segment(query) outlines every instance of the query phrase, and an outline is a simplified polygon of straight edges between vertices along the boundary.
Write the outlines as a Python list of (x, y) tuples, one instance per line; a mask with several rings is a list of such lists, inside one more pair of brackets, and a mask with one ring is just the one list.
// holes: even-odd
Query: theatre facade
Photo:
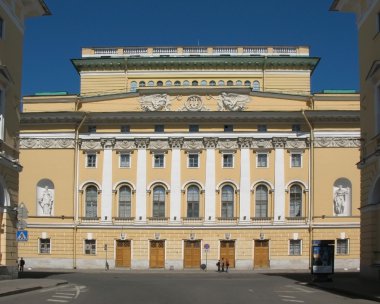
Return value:
[(29, 267), (76, 268), (104, 268), (106, 263), (112, 268), (138, 269), (159, 268), (172, 269), (199, 268), (202, 263), (216, 269), (217, 259), (229, 260), (231, 268), (250, 270), (261, 268), (286, 269), (307, 269), (311, 266), (313, 241), (328, 241), (335, 246), (335, 268), (359, 268), (360, 228), (359, 204), (360, 194), (359, 172), (356, 166), (360, 154), (359, 95), (351, 91), (326, 91), (311, 94), (310, 81), (320, 58), (310, 57), (308, 47), (242, 46), (198, 47), (141, 47), (83, 48), (81, 59), (73, 59), (72, 63), (80, 76), (81, 88), (79, 96), (60, 93), (45, 93), (24, 97), (20, 139), (20, 161), (23, 167), (20, 177), (20, 199), (29, 209), (28, 227), (29, 241), (19, 243), (19, 254), (25, 258)]

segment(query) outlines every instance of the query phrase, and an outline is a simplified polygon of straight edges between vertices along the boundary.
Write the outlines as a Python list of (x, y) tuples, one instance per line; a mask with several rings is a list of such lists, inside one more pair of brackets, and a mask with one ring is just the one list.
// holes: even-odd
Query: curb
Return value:
[(2, 293), (0, 293), (0, 297), (2, 297), (17, 294), (33, 291), (46, 288), (49, 288), (62, 285), (68, 284), (67, 280), (66, 282), (60, 282), (54, 285), (48, 286), (39, 286), (27, 288), (18, 289)]

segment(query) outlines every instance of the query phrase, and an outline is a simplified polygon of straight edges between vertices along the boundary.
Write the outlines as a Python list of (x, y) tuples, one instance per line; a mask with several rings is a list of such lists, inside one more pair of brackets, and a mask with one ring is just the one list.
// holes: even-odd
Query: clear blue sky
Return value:
[(188, 1), (160, 0), (106, 0), (44, 0), (52, 12), (52, 16), (29, 19), (26, 23), (23, 69), (23, 95), (30, 95), (36, 92), (57, 91), (66, 91), (70, 93), (79, 93), (79, 78), (69, 59), (80, 58), (82, 47), (101, 46), (156, 46), (197, 45), (199, 40), (199, 45), (306, 45), (310, 47), (312, 56), (322, 57), (312, 79), (312, 91), (317, 92), (326, 89), (359, 89), (358, 67), (357, 32), (354, 15), (328, 11), (333, 0), (234, 0), (194, 0)]

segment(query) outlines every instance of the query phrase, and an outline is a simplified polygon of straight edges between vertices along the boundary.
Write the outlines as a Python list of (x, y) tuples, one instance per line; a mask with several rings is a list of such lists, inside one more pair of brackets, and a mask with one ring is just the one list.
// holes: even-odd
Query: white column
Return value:
[(103, 155), (102, 183), (101, 206), (101, 221), (106, 222), (112, 222), (112, 153), (112, 149), (115, 143), (115, 139), (102, 139), (101, 142), (104, 148)]
[(281, 222), (285, 221), (285, 185), (284, 158), (285, 152), (284, 148), (286, 139), (284, 138), (273, 138), (273, 142), (275, 150), (275, 182), (274, 205), (274, 222)]
[(170, 138), (169, 140), (172, 148), (171, 172), (170, 207), (170, 221), (176, 222), (180, 221), (181, 211), (181, 147), (183, 142), (183, 138)]
[(247, 138), (239, 138), (240, 150), (241, 155), (240, 172), (240, 216), (239, 214), (240, 221), (247, 222), (251, 221), (250, 220), (251, 194), (250, 189), (250, 185), (251, 181), (250, 172), (251, 168), (250, 161), (250, 152), (251, 140)]
[(215, 193), (216, 189), (215, 170), (215, 150), (217, 142), (217, 138), (204, 138), (204, 142), (206, 149), (206, 166), (205, 197), (205, 222), (215, 221), (216, 207), (215, 209), (216, 203), (216, 197)]
[(141, 223), (145, 223), (147, 215), (146, 213), (147, 195), (146, 182), (147, 184), (147, 170), (146, 166), (147, 160), (147, 151), (146, 149), (150, 139), (136, 139), (135, 141), (138, 150), (137, 155), (137, 165), (136, 188), (136, 221)]

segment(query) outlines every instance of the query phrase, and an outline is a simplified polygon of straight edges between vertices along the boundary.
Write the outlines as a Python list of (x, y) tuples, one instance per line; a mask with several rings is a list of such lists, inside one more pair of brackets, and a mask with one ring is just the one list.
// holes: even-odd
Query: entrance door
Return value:
[(254, 268), (269, 268), (269, 241), (267, 240), (255, 240), (254, 257)]
[(115, 266), (118, 267), (123, 267), (130, 268), (131, 266), (131, 241), (127, 240), (117, 240), (116, 243), (116, 257)]
[(221, 261), (223, 257), (224, 259), (225, 262), (228, 258), (230, 268), (234, 268), (235, 266), (235, 241), (221, 241), (220, 244), (220, 259)]
[(164, 268), (165, 264), (165, 242), (163, 241), (150, 241), (150, 268)]
[(185, 241), (184, 244), (184, 268), (199, 268), (201, 263), (201, 242), (199, 241)]

